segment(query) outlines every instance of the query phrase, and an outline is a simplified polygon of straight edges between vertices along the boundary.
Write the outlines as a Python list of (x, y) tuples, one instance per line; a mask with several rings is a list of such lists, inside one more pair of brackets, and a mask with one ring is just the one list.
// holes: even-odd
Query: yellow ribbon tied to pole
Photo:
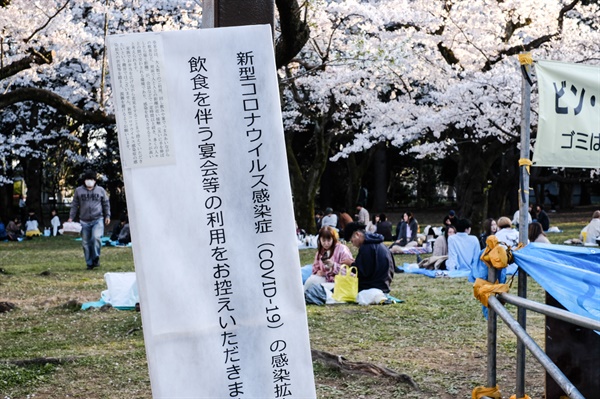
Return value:
[(489, 387), (479, 386), (473, 389), (472, 394), (472, 399), (479, 399), (485, 396), (490, 398), (497, 399), (502, 399), (501, 394), (498, 385), (494, 386), (496, 387)]
[(499, 269), (507, 267), (509, 258), (506, 250), (503, 246), (499, 244), (497, 237), (494, 235), (489, 235), (486, 240), (486, 247), (480, 258), (487, 265)]
[(518, 162), (519, 166), (526, 166), (526, 169), (529, 176), (530, 173), (530, 167), (533, 164), (531, 160), (527, 158), (520, 158)]
[(532, 65), (533, 63), (533, 58), (531, 54), (532, 53), (522, 53), (518, 55), (519, 61), (521, 65)]
[(507, 293), (509, 290), (509, 284), (498, 284), (500, 283), (493, 284), (483, 279), (477, 278), (475, 282), (473, 287), (474, 291), (474, 297), (480, 301), (485, 307), (488, 307), (488, 299), (490, 295), (500, 293)]

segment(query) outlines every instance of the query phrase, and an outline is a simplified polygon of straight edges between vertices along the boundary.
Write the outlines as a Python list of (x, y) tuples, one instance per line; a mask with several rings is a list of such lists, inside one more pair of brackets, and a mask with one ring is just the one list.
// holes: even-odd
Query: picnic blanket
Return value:
[(432, 252), (431, 249), (426, 248), (417, 246), (418, 247), (400, 247), (401, 252), (403, 253), (394, 253), (394, 255), (413, 254), (417, 255), (418, 254), (427, 254)]
[[(472, 271), (464, 269), (447, 271), (449, 270), (430, 270), (419, 268), (417, 263), (408, 264), (410, 263), (404, 263), (402, 269), (405, 273), (414, 274), (419, 274), (427, 276), (433, 278), (459, 278), (463, 277), (470, 278)], [(507, 275), (511, 275), (515, 274), (518, 268), (517, 264), (511, 264), (505, 269)]]
[(600, 320), (600, 272), (600, 249), (591, 247), (578, 247), (550, 244), (532, 243), (514, 253), (515, 262), (522, 268), (546, 291), (567, 309), (573, 313), (596, 320)]

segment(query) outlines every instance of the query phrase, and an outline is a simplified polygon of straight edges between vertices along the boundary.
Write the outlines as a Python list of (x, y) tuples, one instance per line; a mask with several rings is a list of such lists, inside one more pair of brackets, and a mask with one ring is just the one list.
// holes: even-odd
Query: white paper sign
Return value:
[[(124, 159), (124, 174), (144, 334), (154, 398), (316, 398), (292, 206), (270, 25), (185, 31), (123, 35), (109, 37), (111, 75), (120, 67), (130, 72), (113, 81), (121, 152)], [(144, 120), (161, 121), (161, 133), (156, 133)], [(143, 145), (132, 151), (126, 141), (137, 137)]]
[(534, 166), (578, 167), (583, 168), (600, 168), (600, 66), (573, 64), (551, 61), (537, 61), (535, 68), (538, 80), (540, 105), (538, 131), (532, 161)]

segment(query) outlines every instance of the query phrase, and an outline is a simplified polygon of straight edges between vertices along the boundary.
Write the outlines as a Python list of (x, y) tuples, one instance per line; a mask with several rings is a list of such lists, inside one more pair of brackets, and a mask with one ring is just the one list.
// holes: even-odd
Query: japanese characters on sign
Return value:
[(172, 141), (168, 126), (165, 95), (159, 53), (160, 55), (158, 40), (146, 41), (132, 41), (116, 43), (113, 49), (112, 71), (115, 88), (115, 101), (119, 109), (123, 110), (121, 121), (122, 128), (120, 134), (122, 141), (121, 155), (126, 167), (133, 167), (163, 164), (172, 162)]
[[(153, 393), (156, 397), (254, 397), (284, 399), (316, 397), (297, 247), (270, 26), (256, 26), (118, 36), (109, 39), (115, 91), (120, 93), (117, 116), (120, 145), (133, 159), (124, 169), (137, 279), (140, 295), (145, 341)], [(151, 154), (168, 154), (173, 162), (157, 165), (148, 163)], [(138, 143), (150, 143), (147, 150), (137, 155)], [(163, 126), (168, 140), (161, 141), (160, 130)], [(141, 105), (145, 98), (156, 99), (145, 107)], [(127, 58), (126, 51), (140, 56)], [(146, 65), (154, 65), (152, 75)]]
[(534, 150), (533, 162), (534, 166), (546, 166), (596, 168), (600, 167), (600, 67), (587, 65), (571, 64), (552, 61), (538, 61), (536, 66), (539, 88), (540, 104), (538, 132)]
[[(274, 166), (265, 161), (261, 153), (263, 142), (260, 101), (257, 91), (257, 81), (253, 51), (237, 53), (238, 77), (241, 90), (242, 115), (246, 129), (242, 139), (251, 157), (247, 166), (252, 197), (247, 199), (253, 204), (254, 232), (262, 238), (256, 248), (258, 256), (262, 282), (263, 301), (265, 305), (265, 319), (269, 329), (278, 329), (284, 325), (284, 321), (279, 312), (277, 282), (274, 272), (273, 250), (272, 235), (273, 231), (272, 220), (271, 197), (269, 192), (270, 184), (268, 172)], [(273, 372), (274, 398), (292, 398), (290, 371), (287, 367), (289, 359), (286, 351), (287, 344), (283, 337), (274, 341), (269, 345), (269, 349), (272, 354), (271, 361)]]

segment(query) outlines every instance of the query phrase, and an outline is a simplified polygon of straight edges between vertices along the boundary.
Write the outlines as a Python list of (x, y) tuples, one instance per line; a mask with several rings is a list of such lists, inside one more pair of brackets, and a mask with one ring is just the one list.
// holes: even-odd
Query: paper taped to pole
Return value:
[(535, 66), (539, 92), (539, 119), (537, 137), (535, 144), (532, 161), (534, 166), (544, 166), (590, 168), (600, 168), (600, 66), (573, 64), (554, 61), (537, 61)]
[(316, 398), (285, 148), (271, 32), (268, 25), (186, 31), (119, 35), (109, 37), (110, 72), (113, 86), (120, 145), (144, 333), (153, 396), (157, 398)]

